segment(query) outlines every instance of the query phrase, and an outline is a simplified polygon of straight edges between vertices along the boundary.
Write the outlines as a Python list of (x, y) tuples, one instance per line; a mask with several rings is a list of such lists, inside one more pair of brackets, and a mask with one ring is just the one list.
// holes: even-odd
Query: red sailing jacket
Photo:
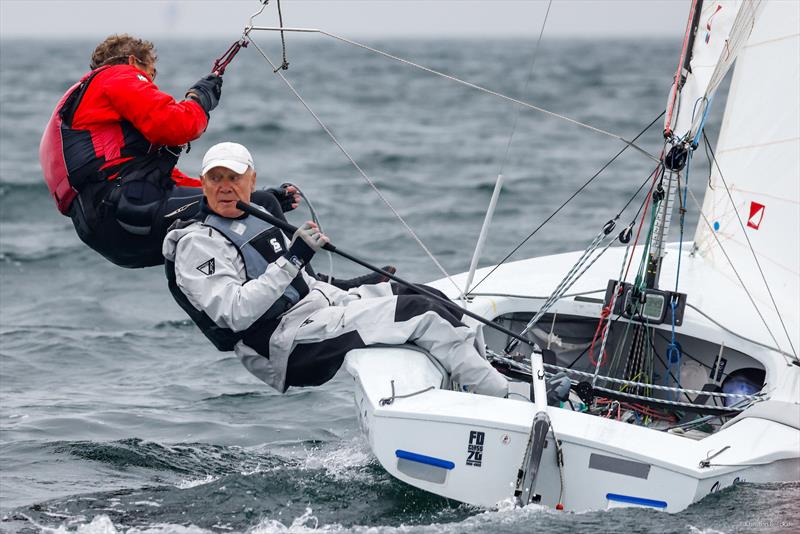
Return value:
[[(207, 115), (200, 105), (192, 100), (177, 102), (169, 95), (160, 91), (145, 73), (130, 65), (116, 65), (96, 69), (86, 75), (62, 97), (45, 130), (40, 147), (40, 159), (46, 182), (62, 213), (68, 213), (70, 204), (84, 183), (117, 177), (120, 165), (138, 156), (145, 156), (155, 147), (182, 145), (200, 136), (207, 126)], [(199, 180), (186, 176), (176, 168), (172, 172), (172, 178), (176, 185), (200, 187)]]

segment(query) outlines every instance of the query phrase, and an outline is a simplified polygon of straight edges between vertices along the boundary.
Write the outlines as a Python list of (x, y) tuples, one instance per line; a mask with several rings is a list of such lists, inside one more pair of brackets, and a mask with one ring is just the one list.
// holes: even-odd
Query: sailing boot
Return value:
[[(328, 275), (321, 273), (314, 273), (314, 277), (319, 280), (330, 284), (338, 288), (346, 291), (353, 288), (367, 284), (376, 284), (389, 281), (387, 277), (378, 273), (370, 273), (349, 279), (333, 278), (328, 283)], [(381, 269), (393, 275), (396, 271), (396, 267), (390, 266), (383, 266)]]

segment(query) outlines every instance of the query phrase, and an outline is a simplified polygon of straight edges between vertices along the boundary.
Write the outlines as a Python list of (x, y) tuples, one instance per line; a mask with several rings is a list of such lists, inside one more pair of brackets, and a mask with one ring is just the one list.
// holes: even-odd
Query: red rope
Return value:
[[(628, 261), (622, 281), (627, 280), (628, 274), (634, 255), (635, 248), (638, 243), (641, 231), (643, 227), (649, 205), (652, 198), (652, 194), (656, 184), (656, 180), (660, 166), (660, 163), (652, 173), (653, 181), (650, 190), (649, 188), (647, 199), (643, 210), (641, 219), (637, 229), (637, 233), (634, 242), (631, 254)], [(660, 157), (663, 159), (663, 149)]]
[(674, 81), (670, 94), (665, 122), (664, 136), (669, 137), (672, 132), (672, 126), (671, 124), (678, 91), (679, 91), (681, 82), (681, 74), (688, 49), (688, 44), (692, 31), (692, 25), (695, 16), (695, 12), (697, 8), (698, 0), (693, 0), (683, 42), (682, 49)]
[[(617, 290), (613, 295), (608, 306), (603, 308), (589, 350), (589, 360), (591, 364), (596, 366), (597, 362), (594, 355), (594, 348), (604, 322), (606, 326), (602, 330), (603, 335), (605, 335), (605, 330), (610, 327), (610, 321), (606, 321), (611, 314), (617, 297), (621, 294), (622, 288), (621, 283)], [(647, 195), (647, 199), (642, 214), (642, 216), (633, 245), (634, 251), (638, 242), (642, 228), (656, 182), (657, 172), (661, 165), (658, 165), (651, 174), (653, 181)], [(620, 282), (626, 280), (632, 261), (634, 254), (631, 252), (625, 271), (623, 278)], [(605, 365), (607, 353), (603, 350), (603, 361), (601, 365)]]
[[(596, 366), (597, 362), (594, 355), (594, 351), (595, 345), (604, 322), (611, 314), (611, 306), (603, 308), (601, 312), (601, 316), (597, 326), (590, 346), (589, 353), (589, 360), (592, 365)], [(603, 359), (601, 366), (606, 364), (606, 353), (604, 349), (602, 357)], [(613, 298), (612, 303), (613, 305)]]
[[(634, 403), (622, 402), (605, 398), (598, 398), (594, 401), (600, 405), (605, 405), (617, 403), (618, 409), (618, 418), (621, 418), (620, 407), (639, 413), (643, 415), (658, 419), (669, 421), (677, 421), (677, 417), (672, 414), (666, 414), (655, 410), (649, 407)], [(611, 413), (613, 413), (613, 405), (604, 417), (610, 418)]]

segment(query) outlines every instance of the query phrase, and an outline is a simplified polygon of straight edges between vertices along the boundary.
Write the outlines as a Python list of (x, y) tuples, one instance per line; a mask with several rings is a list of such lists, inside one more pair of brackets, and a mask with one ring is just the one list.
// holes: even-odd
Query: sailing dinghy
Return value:
[[(373, 347), (350, 352), (344, 365), (354, 380), (357, 415), (372, 452), (391, 476), (428, 492), (487, 508), (509, 499), (578, 511), (637, 505), (675, 513), (708, 495), (738, 482), (800, 481), (800, 286), (798, 282), (800, 211), (800, 3), (776, 1), (693, 1), (677, 74), (667, 103), (664, 150), (651, 177), (649, 195), (640, 209), (641, 217), (620, 232), (607, 225), (585, 251), (517, 261), (452, 277), (465, 296), (444, 279), (431, 284), (482, 316), (526, 336), (536, 346), (533, 350), (494, 330), (484, 328), (488, 357), (510, 377), (512, 393), (505, 400), (462, 392), (428, 354), (413, 347)], [(704, 140), (703, 125), (716, 90), (735, 58), (736, 62), (705, 199), (694, 199), (686, 186), (693, 152)], [(685, 216), (699, 217), (693, 242), (682, 239)], [(681, 242), (666, 243), (672, 223), (681, 224)]]

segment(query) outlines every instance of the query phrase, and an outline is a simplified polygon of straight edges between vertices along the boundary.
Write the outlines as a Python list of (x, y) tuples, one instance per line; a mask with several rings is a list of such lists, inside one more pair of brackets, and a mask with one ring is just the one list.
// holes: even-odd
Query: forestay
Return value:
[[(800, 93), (800, 3), (792, 1), (763, 1), (762, 10), (750, 37), (738, 56), (716, 151), (717, 166), (713, 168), (695, 238), (699, 252), (722, 275), (735, 280), (734, 267), (774, 331), (782, 349), (789, 353), (799, 348), (800, 296), (800, 241), (797, 236), (800, 225), (800, 114), (797, 103)], [(781, 317), (790, 338), (779, 325)], [(753, 331), (762, 329), (761, 325), (753, 324)]]
[(762, 0), (718, 0), (713, 2), (697, 2), (702, 5), (699, 14), (688, 23), (696, 22), (697, 28), (693, 38), (687, 45), (691, 45), (689, 67), (688, 71), (682, 73), (686, 78), (677, 103), (675, 114), (670, 113), (667, 118), (666, 130), (673, 132), (678, 138), (687, 138), (692, 141), (701, 129), (703, 119), (715, 91), (733, 63), (742, 47), (746, 43), (763, 4)]

